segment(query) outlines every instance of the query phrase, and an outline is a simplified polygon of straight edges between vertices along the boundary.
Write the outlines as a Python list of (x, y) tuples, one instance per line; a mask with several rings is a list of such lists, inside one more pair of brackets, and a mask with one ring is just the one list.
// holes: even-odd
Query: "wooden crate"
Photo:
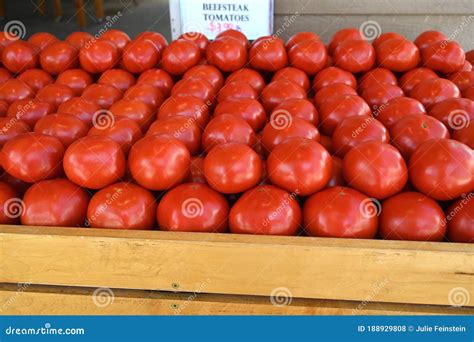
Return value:
[(474, 314), (474, 276), (474, 245), (460, 244), (338, 239), (299, 237), (279, 237), (221, 234), (178, 233), (154, 231), (137, 231), (11, 226), (0, 226), (0, 314), (447, 314)]

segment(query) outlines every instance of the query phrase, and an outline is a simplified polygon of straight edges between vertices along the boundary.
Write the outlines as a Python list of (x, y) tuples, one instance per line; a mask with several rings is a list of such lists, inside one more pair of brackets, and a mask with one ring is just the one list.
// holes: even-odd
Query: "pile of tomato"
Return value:
[(474, 242), (474, 51), (465, 53), (459, 44), (437, 31), (422, 32), (413, 42), (394, 32), (384, 33), (370, 43), (358, 29), (340, 29), (326, 46), (314, 32), (299, 32), (285, 42), (277, 36), (265, 36), (251, 42), (239, 31), (227, 30), (211, 41), (203, 34), (190, 32), (169, 43), (159, 32), (144, 32), (132, 39), (122, 31), (110, 29), (98, 36), (76, 31), (62, 41), (47, 33), (37, 33), (25, 41), (7, 32), (0, 33), (0, 138), (2, 175), (0, 181), (0, 223), (45, 226), (54, 226), (282, 235), (302, 235), (343, 238), (373, 238), (430, 241)]

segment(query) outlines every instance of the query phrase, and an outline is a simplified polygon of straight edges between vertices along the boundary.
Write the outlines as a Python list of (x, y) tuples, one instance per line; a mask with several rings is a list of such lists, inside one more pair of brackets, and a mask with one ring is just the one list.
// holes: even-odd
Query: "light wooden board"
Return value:
[[(257, 295), (268, 296), (282, 291), (294, 298), (303, 298), (450, 305), (453, 291), (459, 290), (473, 297), (474, 291), (474, 246), (466, 244), (428, 243), (364, 240), (328, 239), (301, 237), (266, 237), (224, 234), (200, 234), (151, 231), (124, 231), (64, 228), (0, 226), (0, 282), (101, 287), (243, 295)], [(464, 306), (474, 306), (471, 298)]]

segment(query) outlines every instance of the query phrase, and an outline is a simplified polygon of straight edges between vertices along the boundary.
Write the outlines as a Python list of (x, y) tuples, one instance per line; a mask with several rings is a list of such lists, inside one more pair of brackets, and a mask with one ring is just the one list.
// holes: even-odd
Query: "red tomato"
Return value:
[(226, 143), (215, 146), (206, 156), (204, 162), (204, 171), (207, 182), (211, 187), (220, 192), (226, 194), (230, 194), (239, 193), (247, 190), (258, 184), (261, 178), (263, 169), (261, 160), (257, 153), (246, 145), (235, 143)]
[(330, 97), (319, 106), (320, 123), (319, 127), (324, 134), (331, 136), (339, 123), (345, 118), (355, 116), (370, 116), (371, 112), (369, 107), (365, 101), (360, 97), (356, 95), (339, 95)]
[(448, 40), (448, 37), (446, 36), (442, 33), (438, 31), (425, 31), (418, 35), (414, 42), (421, 51), (423, 50), (430, 45)]
[(21, 195), (23, 195), (26, 191), (31, 185), (32, 184), (23, 181), (17, 178), (16, 178), (5, 172), (4, 172), (2, 176), (1, 175), (1, 180), (11, 186)]
[(105, 84), (113, 86), (123, 92), (127, 90), (136, 83), (135, 78), (130, 72), (120, 69), (111, 69), (104, 72), (100, 77), (97, 82), (99, 84)]
[(191, 42), (184, 40), (176, 40), (166, 47), (163, 52), (161, 61), (161, 65), (164, 70), (173, 75), (181, 75), (189, 69), (194, 66), (199, 62), (200, 58), (200, 51), (198, 47)]
[(5, 143), (2, 150), (2, 165), (6, 172), (15, 177), (25, 182), (32, 183), (45, 179), (58, 177), (62, 171), (62, 161), (64, 153), (64, 148), (61, 142), (57, 138), (32, 132), (19, 135)]
[(362, 40), (363, 38), (360, 29), (354, 28), (346, 28), (336, 32), (332, 38), (329, 44), (328, 50), (330, 55), (333, 55), (337, 46), (342, 42), (353, 40)]
[(6, 101), (0, 101), (0, 117), (5, 117), (7, 114), (7, 112), (9, 105)]
[(342, 95), (358, 95), (355, 89), (345, 84), (341, 83), (336, 83), (329, 85), (316, 92), (314, 98), (314, 102), (319, 111), (320, 107), (324, 102), (332, 97)]
[(271, 183), (293, 193), (303, 196), (308, 196), (324, 188), (328, 182), (330, 178), (332, 170), (332, 163), (331, 156), (322, 145), (310, 139), (298, 137), (294, 137), (284, 141), (273, 149), (270, 154), (267, 161), (267, 170)]
[(289, 63), (292, 67), (295, 67), (302, 70), (309, 75), (314, 75), (325, 67), (327, 63), (328, 59), (328, 55), (326, 49), (323, 43), (317, 40), (305, 40), (300, 42), (295, 45), (288, 51), (288, 55)]
[(132, 120), (136, 122), (141, 128), (144, 133), (148, 128), (155, 118), (154, 112), (144, 102), (137, 100), (131, 100), (123, 99), (114, 103), (109, 109), (109, 110), (115, 117), (120, 118), (127, 118)]
[(392, 85), (397, 86), (397, 79), (395, 75), (389, 70), (385, 68), (377, 67), (364, 74), (360, 79), (358, 88), (361, 92), (370, 87), (374, 85)]
[(184, 144), (177, 139), (156, 135), (147, 135), (134, 144), (129, 152), (128, 164), (131, 174), (137, 183), (150, 190), (164, 190), (169, 189), (179, 184), (188, 176), (190, 165), (190, 155), (188, 150)]
[(0, 120), (1, 133), (0, 136), (0, 149), (8, 141), (12, 140), (15, 137), (23, 133), (31, 131), (31, 128), (27, 124), (20, 120), (16, 120), (12, 118), (1, 117)]
[(466, 60), (470, 62), (472, 64), (474, 64), (474, 48), (473, 50), (469, 50), (471, 51), (466, 52)]
[(338, 44), (334, 52), (333, 59), (335, 66), (339, 67), (345, 70), (353, 73), (366, 72), (370, 70), (374, 66), (376, 57), (374, 48), (371, 44), (364, 40), (351, 40), (347, 41), (344, 41)]
[(74, 91), (67, 86), (60, 84), (50, 84), (39, 90), (35, 98), (42, 102), (46, 102), (54, 106), (54, 108), (58, 108), (59, 105), (70, 99), (74, 97)]
[(76, 140), (87, 135), (89, 129), (88, 125), (75, 116), (66, 114), (50, 114), (37, 121), (34, 127), (34, 132), (46, 135), (53, 136), (59, 139), (63, 145), (66, 148)]
[(174, 116), (155, 121), (150, 127), (147, 132), (147, 135), (155, 134), (164, 135), (170, 138), (174, 138), (182, 142), (187, 148), (192, 156), (200, 152), (201, 144), (201, 130), (197, 123), (190, 118), (182, 116)]
[(225, 84), (220, 90), (217, 97), (218, 102), (230, 100), (241, 99), (257, 99), (258, 95), (256, 91), (247, 83), (242, 81), (236, 81), (230, 82)]
[(383, 43), (388, 40), (393, 39), (404, 39), (406, 38), (402, 35), (398, 33), (394, 32), (386, 32), (381, 34), (380, 34), (372, 43), (375, 49), (376, 49)]
[(57, 112), (61, 114), (69, 114), (75, 116), (88, 125), (91, 126), (93, 117), (96, 112), (100, 111), (101, 108), (96, 104), (85, 99), (80, 97), (76, 97), (64, 102), (58, 107)]
[(182, 34), (177, 38), (180, 39), (187, 40), (193, 43), (198, 46), (199, 49), (201, 54), (201, 57), (205, 57), (207, 47), (209, 43), (209, 41), (207, 37), (203, 34), (199, 32), (187, 32)]
[(433, 105), (444, 100), (451, 98), (459, 98), (461, 94), (459, 90), (454, 83), (446, 79), (438, 78), (434, 78), (421, 81), (411, 92), (409, 96), (419, 101), (424, 105), (426, 109), (430, 109)]
[(32, 89), (24, 82), (18, 79), (10, 79), (4, 83), (0, 88), (0, 100), (5, 101), (11, 103), (15, 101), (34, 97), (34, 93)]
[(102, 40), (106, 40), (114, 44), (117, 48), (119, 52), (123, 51), (126, 46), (131, 40), (129, 36), (124, 32), (119, 30), (113, 29), (109, 29), (101, 35), (100, 39)]
[(310, 40), (315, 40), (319, 41), (321, 39), (320, 38), (316, 33), (312, 32), (298, 32), (290, 37), (287, 41), (286, 44), (286, 48), (288, 52), (294, 45), (295, 45), (303, 41)]
[(309, 100), (305, 99), (289, 99), (282, 102), (277, 106), (276, 106), (272, 112), (272, 114), (278, 112), (287, 112), (293, 117), (298, 117), (307, 121), (316, 126), (318, 125), (319, 121), (319, 117), (318, 112), (313, 104)]
[(420, 146), (424, 142), (431, 139), (440, 138), (449, 138), (450, 136), (447, 128), (439, 121), (425, 114), (412, 114), (405, 116), (399, 120), (391, 127), (390, 131), (392, 138), (392, 143), (400, 152), (407, 161), (419, 145)]
[(401, 155), (397, 149), (388, 144), (375, 141), (369, 141), (360, 144), (348, 151), (343, 160), (343, 171), (344, 177), (350, 186), (366, 194), (370, 197), (378, 199), (383, 199), (391, 196), (401, 191), (404, 187), (408, 179), (408, 174), (407, 167)]
[(18, 197), (19, 195), (13, 186), (3, 181), (0, 184), (0, 224), (17, 224), (19, 220), (18, 219), (24, 210), (24, 202)]
[(32, 45), (26, 42), (22, 41), (16, 41), (4, 47), (2, 54), (2, 62), (5, 67), (6, 68), (13, 73), (19, 73), (29, 69), (36, 68), (38, 64), (38, 54), (36, 48)]
[(94, 39), (94, 37), (90, 34), (87, 32), (77, 31), (70, 34), (66, 37), (65, 41), (72, 45), (77, 49), (81, 48), (87, 43)]
[(446, 74), (457, 72), (462, 68), (465, 62), (465, 54), (463, 49), (458, 43), (451, 41), (445, 41), (438, 43), (434, 43), (426, 47), (422, 51), (422, 58), (424, 66)]
[(292, 67), (286, 67), (279, 70), (274, 74), (272, 78), (272, 82), (275, 81), (282, 80), (291, 82), (305, 90), (306, 92), (309, 91), (310, 86), (310, 82), (308, 77), (305, 72), (299, 69)]
[(157, 88), (161, 91), (164, 96), (168, 97), (170, 94), (174, 83), (172, 78), (166, 71), (159, 69), (150, 69), (141, 74), (137, 80), (137, 84), (147, 84), (153, 86)]
[(474, 149), (474, 120), (471, 120), (465, 124), (465, 126), (455, 130), (453, 130), (452, 135), (452, 139), (456, 140), (467, 145), (468, 146), (472, 149)]
[(76, 68), (78, 65), (78, 51), (75, 47), (70, 44), (66, 42), (59, 41), (50, 45), (42, 50), (39, 57), (39, 61), (42, 69), (53, 75), (58, 75), (66, 70)]
[(23, 100), (16, 101), (11, 104), (7, 112), (7, 117), (8, 117), (15, 121), (20, 120), (24, 122), (31, 127), (35, 125), (37, 121), (46, 116), (54, 112), (54, 107), (50, 104), (46, 102), (42, 102), (35, 99), (25, 99)]
[(332, 140), (336, 155), (343, 158), (349, 150), (359, 145), (364, 142), (371, 141), (376, 141), (384, 143), (390, 143), (390, 136), (387, 130), (382, 123), (373, 117), (368, 115), (362, 116), (353, 116), (343, 119), (337, 126), (332, 136)]
[(452, 242), (473, 243), (474, 241), (474, 207), (473, 194), (472, 192), (466, 196), (459, 199), (451, 205), (447, 212), (447, 224), (448, 240)]
[(270, 185), (261, 185), (245, 192), (237, 201), (231, 209), (229, 217), (229, 225), (231, 233), (244, 234), (273, 235), (285, 235), (287, 236), (296, 235), (302, 220), (301, 210), (298, 204), (294, 194), (290, 194), (280, 188)]
[(418, 47), (410, 41), (403, 38), (391, 38), (393, 39), (388, 39), (381, 43), (376, 48), (377, 63), (381, 66), (395, 72), (405, 72), (414, 68), (417, 67), (420, 61), (420, 53)]
[(105, 84), (92, 84), (85, 89), (81, 97), (85, 100), (93, 103), (104, 109), (110, 108), (113, 104), (121, 99), (123, 95), (121, 91), (117, 88), (111, 85)]
[(162, 55), (163, 51), (168, 44), (168, 43), (165, 37), (161, 34), (156, 32), (150, 31), (145, 31), (140, 33), (140, 34), (136, 36), (135, 40), (142, 39), (147, 39), (153, 41), (153, 42), (156, 46)]
[(79, 55), (79, 59), (81, 67), (85, 70), (90, 73), (101, 73), (109, 69), (113, 68), (118, 61), (120, 56), (119, 50), (117, 48), (114, 44), (107, 40), (97, 40), (99, 41), (94, 41), (90, 44), (86, 43), (80, 50)]
[(238, 40), (241, 45), (246, 49), (248, 49), (249, 45), (248, 40), (244, 33), (241, 32), (237, 30), (232, 29), (228, 29), (220, 33), (216, 36), (216, 40), (224, 38), (231, 37)]
[(40, 51), (42, 51), (51, 45), (59, 41), (59, 39), (52, 34), (47, 32), (39, 32), (34, 34), (29, 37), (28, 42), (29, 43), (34, 46)]
[(122, 58), (122, 62), (125, 67), (125, 69), (132, 73), (138, 74), (150, 69), (156, 66), (160, 59), (160, 53), (158, 49), (154, 43), (150, 40), (144, 39), (139, 39), (133, 41), (126, 45), (123, 51)]
[(224, 78), (221, 72), (215, 67), (211, 65), (196, 65), (185, 72), (182, 79), (188, 79), (193, 78), (204, 79), (212, 85), (214, 91), (217, 92), (223, 86), (224, 82)]
[(391, 100), (387, 103), (379, 107), (378, 111), (374, 113), (376, 117), (387, 129), (391, 129), (394, 124), (403, 117), (412, 114), (426, 114), (426, 111), (423, 105), (418, 101), (414, 99), (407, 97), (398, 97)]
[(457, 87), (462, 91), (463, 91), (468, 87), (474, 85), (474, 71), (461, 71), (450, 75), (449, 80), (456, 84)]
[(190, 172), (188, 177), (185, 182), (197, 183), (206, 184), (206, 180), (204, 174), (204, 158), (202, 157), (192, 157), (191, 161)]
[(284, 42), (278, 38), (272, 37), (267, 39), (263, 39), (255, 43), (250, 47), (249, 54), (249, 62), (250, 66), (254, 69), (271, 72), (274, 72), (286, 66), (288, 62), (288, 58), (284, 44)]
[(226, 79), (226, 83), (231, 82), (243, 82), (248, 83), (259, 95), (265, 86), (265, 81), (261, 75), (256, 71), (252, 69), (246, 68), (241, 69), (237, 70), (230, 74)]
[(173, 96), (164, 101), (160, 107), (158, 113), (158, 119), (163, 119), (168, 117), (179, 116), (184, 116), (188, 118), (191, 118), (203, 129), (206, 125), (209, 119), (209, 105), (205, 104), (202, 100), (193, 96)]
[(111, 125), (106, 126), (102, 127), (94, 126), (89, 130), (87, 135), (94, 136), (103, 136), (107, 137), (116, 142), (121, 146), (123, 153), (127, 156), (131, 146), (143, 136), (140, 126), (134, 121), (128, 118), (120, 118)]
[(267, 112), (271, 112), (277, 106), (286, 100), (291, 99), (307, 99), (306, 93), (303, 88), (300, 87), (291, 82), (282, 80), (278, 80), (270, 83), (263, 89), (261, 96), (261, 100), (262, 104)]
[(396, 240), (429, 241), (442, 241), (446, 231), (446, 226), (444, 220), (444, 214), (440, 206), (432, 199), (422, 194), (415, 192), (404, 192), (385, 200), (382, 204), (379, 226), (379, 233), (383, 239)]
[(126, 162), (125, 157), (118, 143), (108, 138), (99, 136), (86, 136), (77, 140), (68, 147), (64, 156), (64, 170), (68, 179), (82, 187), (93, 189), (101, 189), (121, 179), (125, 173)]
[(165, 98), (161, 91), (153, 86), (146, 84), (140, 83), (142, 84), (137, 84), (131, 87), (126, 91), (124, 95), (124, 99), (133, 100), (137, 100), (142, 102), (146, 104), (153, 110), (157, 109), (163, 102)]
[(256, 136), (251, 126), (244, 120), (236, 116), (229, 114), (222, 114), (214, 118), (209, 122), (204, 130), (202, 138), (202, 146), (205, 151), (210, 151), (214, 146), (227, 143), (235, 143), (244, 144), (253, 147), (256, 142)]
[(231, 37), (223, 37), (210, 42), (206, 52), (206, 56), (208, 63), (215, 66), (223, 72), (233, 72), (243, 67), (247, 61), (247, 48), (243, 45), (241, 40)]
[(157, 214), (158, 223), (161, 230), (172, 231), (201, 232), (225, 232), (228, 225), (228, 219), (229, 207), (226, 198), (206, 185), (195, 183), (189, 183), (177, 186), (165, 194), (158, 205)]
[(347, 184), (346, 183), (343, 176), (343, 161), (339, 157), (333, 156), (330, 158), (332, 159), (332, 163), (333, 165), (331, 174), (329, 180), (326, 185), (326, 189), (327, 188), (338, 186), (344, 186)]
[(37, 92), (46, 86), (53, 83), (53, 79), (51, 75), (44, 71), (40, 69), (30, 69), (25, 71), (18, 75), (17, 79), (23, 82), (32, 89), (35, 93)]
[(24, 206), (24, 210), (21, 215), (21, 223), (24, 225), (37, 226), (48, 226), (79, 227), (84, 226), (87, 208), (89, 201), (89, 194), (83, 189), (66, 179), (54, 179), (41, 181), (32, 185), (26, 192), (23, 199)]
[(81, 96), (83, 92), (87, 87), (93, 83), (93, 80), (90, 74), (81, 69), (71, 69), (63, 72), (58, 75), (55, 83), (67, 86), (73, 90), (75, 96)]
[(361, 95), (367, 102), (367, 103), (372, 110), (377, 111), (382, 106), (387, 104), (392, 99), (405, 96), (403, 90), (397, 86), (388, 84), (375, 84), (361, 91)]
[(420, 68), (416, 68), (404, 73), (402, 77), (400, 77), (399, 82), (400, 86), (406, 94), (409, 94), (421, 81), (429, 79), (438, 78), (438, 76), (433, 70), (426, 68), (422, 67)]
[(316, 92), (330, 85), (340, 83), (345, 84), (355, 89), (357, 88), (357, 83), (356, 79), (353, 74), (337, 67), (329, 67), (322, 70), (317, 74), (313, 80), (313, 88), (315, 92)]
[(120, 182), (106, 187), (97, 192), (91, 199), (87, 211), (87, 222), (91, 227), (100, 228), (123, 229), (144, 230), (153, 229), (155, 222), (156, 203), (153, 195), (145, 189), (137, 185), (130, 183)]
[(336, 186), (326, 189), (311, 196), (305, 203), (303, 209), (303, 223), (306, 233), (311, 236), (343, 238), (362, 238), (366, 239), (374, 238), (376, 234), (378, 225), (377, 208), (370, 198), (355, 190), (347, 187)]
[[(12, 73), (5, 68), (1, 67), (0, 68), (0, 84), (2, 84), (2, 85), (10, 79), (12, 78)], [(41, 70), (39, 69), (29, 69), (32, 70)], [(18, 79), (21, 75), (21, 74), (18, 77)], [(0, 48), (1, 50), (1, 46), (0, 44)], [(1, 31), (0, 33), (1, 35)], [(1, 62), (1, 58), (0, 60)]]
[(215, 91), (213, 85), (205, 79), (199, 78), (185, 78), (187, 79), (182, 79), (175, 84), (171, 92), (172, 96), (182, 95), (189, 96), (194, 96), (199, 98), (206, 103), (212, 103), (215, 97)]
[(259, 132), (264, 126), (266, 122), (266, 115), (265, 111), (263, 107), (257, 100), (253, 99), (233, 99), (224, 101), (218, 103), (213, 113), (216, 117), (223, 114), (229, 114), (245, 120), (253, 129), (255, 132)]
[(463, 97), (474, 101), (474, 86), (468, 86), (463, 92)]
[(411, 182), (419, 191), (424, 193), (435, 199), (444, 201), (454, 199), (474, 189), (474, 151), (467, 146), (457, 141), (449, 139), (431, 139), (421, 144), (411, 156), (409, 165)]

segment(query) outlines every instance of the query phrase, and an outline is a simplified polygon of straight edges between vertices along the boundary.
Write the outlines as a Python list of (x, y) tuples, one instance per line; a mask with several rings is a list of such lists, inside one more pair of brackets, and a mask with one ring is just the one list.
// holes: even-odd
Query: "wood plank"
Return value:
[(106, 295), (100, 299), (93, 295), (97, 290), (93, 288), (87, 288), (52, 286), (0, 284), (0, 315), (124, 315), (229, 315), (272, 315), (276, 314), (299, 315), (401, 315), (421, 314), (425, 315), (436, 314), (474, 314), (474, 309), (427, 305), (421, 305), (390, 303), (382, 303), (307, 299), (295, 298), (283, 305), (274, 305), (269, 297), (206, 294), (195, 294), (134, 290), (107, 289)]
[(459, 287), (469, 294), (474, 294), (474, 245), (465, 244), (400, 242), (392, 241), (326, 239), (305, 237), (266, 237), (223, 234), (195, 234), (152, 231), (141, 232), (90, 229), (2, 226), (0, 230), (0, 282), (82, 286), (174, 291), (267, 296), (281, 288), (295, 298), (313, 298), (363, 301), (369, 297), (370, 301), (449, 305), (449, 294)]

